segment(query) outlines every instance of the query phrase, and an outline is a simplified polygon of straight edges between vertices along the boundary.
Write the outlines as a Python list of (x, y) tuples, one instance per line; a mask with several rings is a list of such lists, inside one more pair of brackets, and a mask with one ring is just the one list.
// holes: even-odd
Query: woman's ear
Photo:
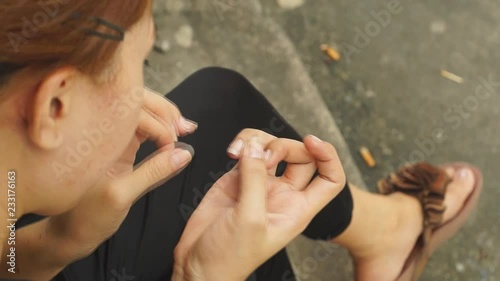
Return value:
[(63, 68), (55, 71), (44, 78), (35, 90), (33, 94), (31, 103), (28, 103), (27, 113), (28, 131), (29, 138), (32, 143), (41, 149), (48, 150), (56, 149), (62, 145), (64, 138), (63, 123), (68, 114), (70, 105), (72, 88), (76, 86), (76, 81), (77, 71), (72, 68)]

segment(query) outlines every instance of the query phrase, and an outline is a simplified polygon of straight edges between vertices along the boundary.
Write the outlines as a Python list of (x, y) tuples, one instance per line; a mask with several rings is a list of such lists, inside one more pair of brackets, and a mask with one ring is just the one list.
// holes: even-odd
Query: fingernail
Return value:
[(471, 179), (473, 176), (472, 171), (470, 169), (466, 168), (461, 168), (457, 173), (457, 177), (459, 177), (461, 179)]
[(235, 156), (239, 156), (240, 155), (242, 150), (244, 147), (244, 141), (240, 139), (238, 139), (232, 143), (227, 150), (227, 152)]
[(180, 121), (181, 125), (186, 131), (191, 132), (195, 131), (198, 127), (198, 123), (195, 122), (191, 120), (187, 119), (186, 118), (181, 116)]
[(319, 138), (314, 135), (310, 135), (311, 138), (317, 143), (322, 143), (323, 141)]
[(176, 142), (175, 144), (175, 148), (182, 149), (188, 151), (191, 155), (193, 158), (195, 154), (195, 152), (194, 148), (190, 145), (182, 142)]
[(256, 137), (254, 137), (250, 139), (249, 144), (249, 152), (248, 150), (249, 155), (248, 156), (252, 158), (259, 159), (263, 159), (264, 157), (264, 151), (263, 146), (260, 140), (260, 138)]
[(179, 169), (185, 166), (190, 162), (192, 158), (192, 154), (188, 151), (183, 149), (177, 148), (172, 152), (170, 159), (171, 163), (171, 164), (175, 169)]
[(269, 161), (271, 159), (272, 155), (272, 150), (269, 149), (265, 151), (264, 156), (266, 161)]

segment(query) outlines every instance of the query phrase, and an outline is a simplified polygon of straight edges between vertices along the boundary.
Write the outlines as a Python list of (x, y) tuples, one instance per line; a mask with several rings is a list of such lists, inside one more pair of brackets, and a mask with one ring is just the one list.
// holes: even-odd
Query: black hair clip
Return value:
[[(83, 28), (83, 30), (86, 34), (99, 37), (105, 39), (116, 41), (124, 41), (125, 33), (124, 29), (119, 26), (112, 23), (101, 18), (92, 16), (87, 19), (95, 24), (95, 28), (102, 26), (114, 30), (115, 34), (100, 32), (95, 29), (87, 28)], [(74, 13), (70, 18), (75, 20), (84, 17), (81, 13)]]
[(117, 33), (116, 34), (102, 33), (92, 29), (84, 29), (84, 30), (87, 34), (97, 36), (106, 39), (117, 41), (122, 41), (124, 40), (125, 32), (122, 28), (116, 25), (101, 18), (95, 17), (91, 17), (90, 20), (94, 22), (99, 26), (103, 26), (113, 30)]

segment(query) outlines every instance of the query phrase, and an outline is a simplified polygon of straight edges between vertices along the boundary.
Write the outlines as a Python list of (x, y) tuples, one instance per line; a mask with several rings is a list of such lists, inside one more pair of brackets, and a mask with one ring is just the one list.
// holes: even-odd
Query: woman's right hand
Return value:
[[(254, 137), (247, 141), (236, 167), (218, 180), (206, 195), (188, 222), (175, 253), (174, 281), (187, 280), (218, 280), (245, 280), (257, 267), (283, 248), (294, 238), (302, 232), (317, 213), (341, 191), (346, 181), (343, 169), (334, 147), (313, 137), (306, 137), (303, 143), (285, 139), (276, 139), (259, 134), (260, 138)], [(289, 163), (283, 177), (275, 177), (271, 172), (282, 159)], [(266, 162), (264, 149), (269, 149), (274, 152)], [(317, 168), (320, 175), (310, 182)]]
[[(99, 183), (89, 189), (85, 195), (73, 209), (64, 214), (52, 217), (47, 221), (51, 236), (56, 237), (58, 241), (64, 241), (66, 246), (59, 251), (62, 256), (61, 260), (76, 260), (91, 254), (100, 244), (114, 234), (123, 222), (133, 204), (143, 196), (180, 172), (192, 159), (192, 147), (186, 144), (176, 143), (179, 136), (184, 136), (192, 133), (198, 128), (195, 124), (182, 117), (181, 113), (175, 104), (159, 94), (145, 88), (145, 102), (142, 108), (139, 124), (136, 130), (136, 134), (129, 146), (118, 160), (105, 174)], [(147, 140), (157, 143), (158, 150), (134, 167), (136, 154), (141, 144)]]

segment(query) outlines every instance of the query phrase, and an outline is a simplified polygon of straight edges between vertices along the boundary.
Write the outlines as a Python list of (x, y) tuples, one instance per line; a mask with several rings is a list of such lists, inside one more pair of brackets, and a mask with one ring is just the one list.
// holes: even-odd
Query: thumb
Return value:
[(189, 164), (194, 156), (194, 150), (192, 146), (179, 142), (163, 147), (136, 166), (133, 172), (126, 176), (120, 179), (122, 186), (126, 186), (123, 191), (128, 193), (128, 198), (133, 202), (141, 196), (148, 192), (151, 187), (170, 179), (176, 175)]
[(240, 168), (240, 203), (238, 206), (240, 214), (247, 215), (251, 217), (260, 216), (266, 213), (266, 206), (267, 188), (268, 174), (264, 158), (264, 152), (263, 145), (259, 137), (252, 137), (244, 149), (243, 157), (239, 160)]

